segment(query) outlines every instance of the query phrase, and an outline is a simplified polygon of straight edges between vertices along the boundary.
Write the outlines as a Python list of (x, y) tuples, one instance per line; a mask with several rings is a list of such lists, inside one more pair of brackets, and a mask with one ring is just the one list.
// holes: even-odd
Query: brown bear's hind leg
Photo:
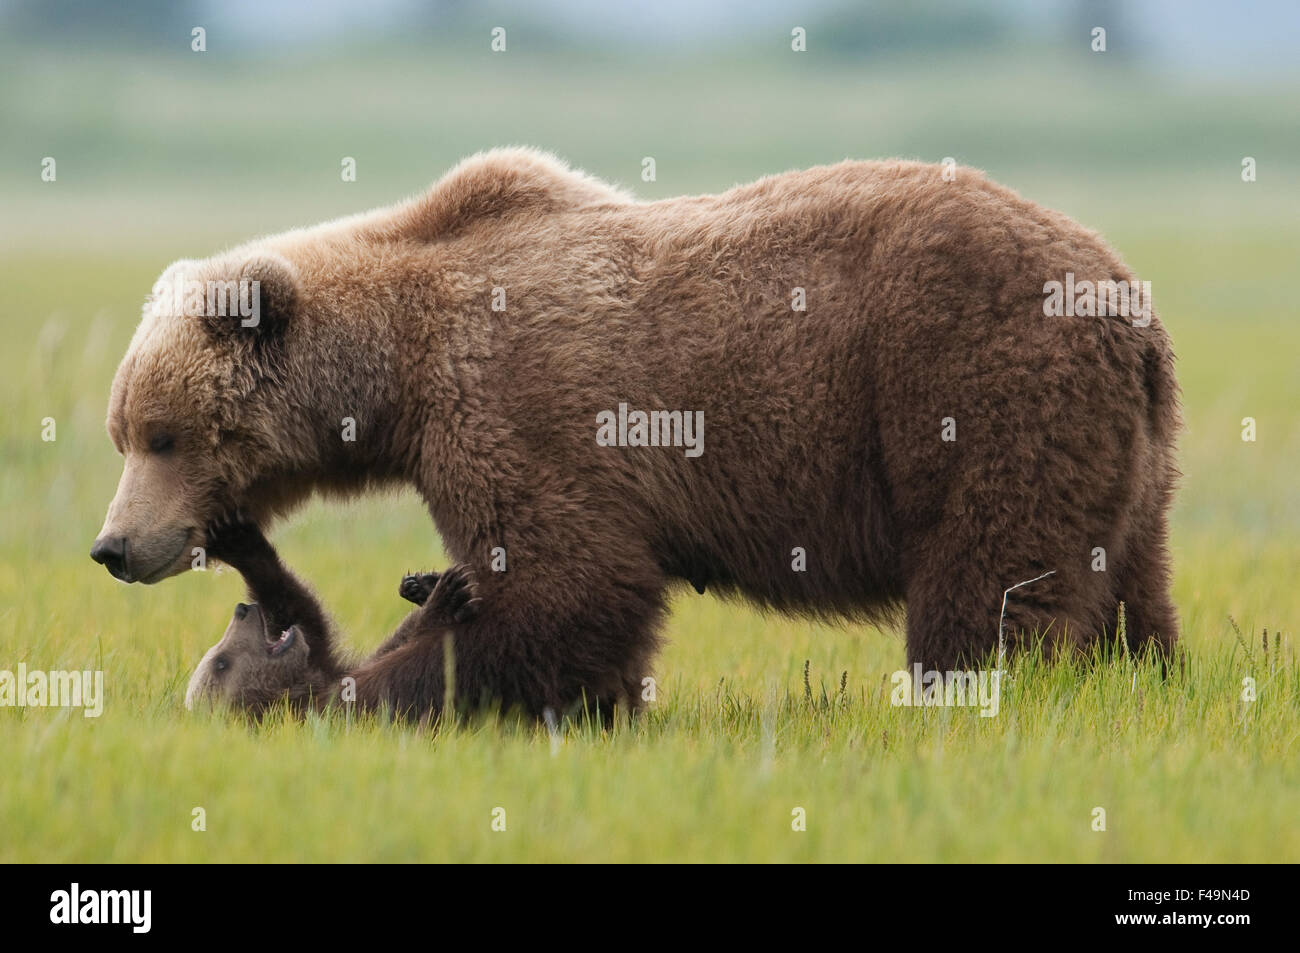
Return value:
[(1012, 519), (1004, 531), (974, 525), (937, 527), (912, 548), (907, 593), (907, 654), (909, 665), (920, 661), (926, 669), (965, 670), (985, 663), (996, 654), (1000, 623), (1008, 656), (1041, 640), (1044, 653), (1051, 656), (1084, 649), (1102, 630), (1109, 582), (1103, 574), (1090, 572), (1084, 543), (1034, 533), (1031, 519)]
[[(1127, 548), (1115, 569), (1118, 600), (1125, 603), (1125, 639), (1128, 649), (1135, 653), (1156, 650), (1168, 659), (1180, 636), (1178, 615), (1170, 594), (1170, 565), (1167, 547), (1167, 518), (1161, 514), (1141, 522), (1129, 536)], [(1108, 628), (1113, 632), (1117, 622), (1112, 620)]]

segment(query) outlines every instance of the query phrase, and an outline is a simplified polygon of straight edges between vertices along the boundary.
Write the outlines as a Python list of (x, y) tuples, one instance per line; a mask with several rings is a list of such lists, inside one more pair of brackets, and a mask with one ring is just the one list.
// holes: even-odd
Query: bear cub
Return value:
[[(281, 562), (275, 550), (255, 524), (237, 515), (215, 522), (208, 530), (208, 553), (241, 572), (253, 602), (238, 604), (221, 640), (204, 655), (188, 685), (185, 702), (188, 709), (205, 700), (241, 708), (259, 717), (280, 700), (287, 700), (293, 710), (322, 709), (339, 697), (347, 677), (357, 689), (354, 700), (367, 710), (379, 707), (380, 700), (366, 691), (368, 666), (397, 648), (415, 639), (436, 638), (449, 629), (473, 620), (481, 603), (472, 569), (462, 564), (443, 572), (409, 574), (402, 579), (398, 594), (420, 607), (408, 615), (393, 634), (370, 657), (350, 662), (339, 655), (330, 623), (318, 599)], [(423, 713), (413, 710), (393, 714), (409, 716)]]

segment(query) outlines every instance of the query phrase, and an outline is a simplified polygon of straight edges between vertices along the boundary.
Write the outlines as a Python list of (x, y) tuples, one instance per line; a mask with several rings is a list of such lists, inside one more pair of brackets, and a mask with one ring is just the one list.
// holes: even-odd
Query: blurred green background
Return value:
[[(104, 668), (110, 705), (98, 723), (54, 711), (0, 711), (0, 758), (29, 781), (0, 791), (9, 826), (0, 859), (331, 859), (346, 852), (328, 826), (364, 789), (387, 808), (348, 836), (353, 859), (783, 859), (1184, 859), (1202, 843), (1207, 857), (1297, 860), (1300, 841), (1275, 831), (1277, 800), (1295, 789), (1295, 677), (1255, 736), (1228, 709), (1250, 664), (1227, 616), (1255, 652), (1263, 629), (1295, 631), (1300, 527), (1300, 329), (1293, 283), (1300, 227), (1300, 75), (1294, 66), (1300, 10), (1292, 3), (709, 3), (667, 2), (613, 9), (597, 2), (486, 3), (86, 2), (0, 2), (0, 324), (7, 346), (0, 350), (0, 667)], [(109, 383), (154, 278), (174, 258), (207, 256), (236, 241), (384, 204), (425, 188), (465, 154), (508, 143), (540, 146), (645, 198), (723, 189), (761, 175), (851, 157), (954, 158), (1103, 232), (1152, 288), (1179, 355), (1188, 426), (1181, 445), (1185, 479), (1174, 517), (1175, 590), (1191, 651), (1212, 666), (1223, 711), (1209, 720), (1182, 690), (1156, 685), (1146, 711), (1161, 727), (1146, 735), (1138, 699), (1131, 745), (1109, 731), (1119, 711), (1100, 693), (1071, 708), (1047, 691), (1040, 710), (1012, 712), (973, 736), (941, 721), (898, 722), (897, 710), (828, 723), (778, 700), (800, 696), (803, 660), (833, 686), (843, 671), (863, 699), (903, 660), (901, 639), (859, 627), (844, 631), (768, 617), (692, 594), (679, 600), (659, 670), (666, 700), (626, 751), (615, 738), (576, 739), (582, 753), (556, 763), (543, 736), (440, 739), (438, 757), (410, 755), (400, 733), (343, 740), (322, 727), (249, 737), (227, 724), (187, 719), (178, 705), (186, 676), (242, 594), (236, 576), (191, 574), (151, 589), (119, 586), (85, 557), (120, 472), (102, 423)], [(394, 587), (402, 571), (443, 561), (425, 513), (410, 493), (340, 505), (312, 504), (275, 534), (287, 559), (312, 581), (358, 648), (374, 646), (402, 615)], [(550, 783), (568, 790), (546, 835), (522, 848), (400, 836), (411, 783), (456, 798), (457, 826), (477, 824), (478, 799)], [(1091, 808), (1090, 785), (1137, 806), (1144, 820), (1105, 845), (1061, 834), (1076, 806), (1019, 811), (1041, 783)], [(798, 846), (754, 835), (750, 822), (788, 826), (789, 807), (772, 790), (817, 797), (840, 826)], [(189, 841), (189, 804), (226, 798), (244, 826), (218, 850)], [(257, 806), (290, 791), (304, 840), (274, 839)], [(322, 770), (346, 773), (348, 784), (302, 792), (302, 777)], [(633, 833), (668, 801), (675, 799), (656, 836)], [(990, 764), (1000, 788), (970, 798)], [(1241, 441), (1242, 417), (1257, 419), (1258, 441)], [(717, 796), (735, 808), (724, 824), (709, 806)], [(1091, 50), (1094, 26), (1106, 27), (1107, 51)], [(640, 179), (645, 156), (656, 158), (657, 181)], [(356, 182), (340, 178), (343, 157), (356, 159)], [(40, 440), (44, 418), (56, 419), (57, 441)], [(806, 29), (807, 51), (791, 50), (793, 28)], [(491, 51), (494, 27), (506, 29), (506, 51)], [(1243, 158), (1256, 160), (1257, 181), (1242, 181)], [(192, 51), (192, 28), (202, 26), (207, 52)], [(56, 181), (41, 180), (45, 157), (56, 160)], [(890, 811), (888, 831), (862, 812)]]

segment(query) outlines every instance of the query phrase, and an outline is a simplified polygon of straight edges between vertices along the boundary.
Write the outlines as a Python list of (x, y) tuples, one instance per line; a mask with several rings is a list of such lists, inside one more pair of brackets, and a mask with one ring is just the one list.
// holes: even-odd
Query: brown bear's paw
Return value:
[(430, 609), (450, 622), (461, 624), (471, 621), (477, 614), (482, 602), (478, 595), (476, 578), (471, 568), (463, 564), (458, 564), (440, 575), (430, 597)]
[(402, 598), (419, 606), (423, 606), (434, 590), (441, 574), (433, 572), (431, 573), (422, 573), (408, 574), (403, 577), (399, 586), (399, 594)]

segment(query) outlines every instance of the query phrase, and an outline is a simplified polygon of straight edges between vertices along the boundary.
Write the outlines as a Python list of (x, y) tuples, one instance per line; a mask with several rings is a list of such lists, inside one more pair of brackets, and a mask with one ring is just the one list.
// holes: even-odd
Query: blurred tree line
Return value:
[[(258, 18), (266, 17), (284, 40), (285, 24), (298, 20), (313, 27), (301, 31), (301, 39), (329, 34), (332, 22), (344, 43), (366, 34), (375, 39), (414, 40), (428, 46), (449, 42), (460, 30), (478, 28), (489, 19), (507, 17), (535, 49), (567, 49), (590, 41), (591, 26), (580, 41), (566, 34), (556, 13), (564, 7), (562, 0), (549, 3), (467, 2), (463, 0), (369, 0), (355, 9), (338, 0), (306, 4), (267, 0), (257, 5), (225, 5), (197, 0), (10, 0), (0, 3), (0, 22), (6, 37), (56, 45), (88, 45), (97, 41), (130, 48), (185, 49), (193, 26), (238, 21), (245, 42), (255, 35)], [(1132, 44), (1123, 23), (1123, 4), (1112, 0), (1063, 0), (1026, 18), (1023, 5), (992, 0), (826, 0), (802, 12), (816, 51), (852, 58), (883, 54), (987, 49), (1024, 40), (1027, 30), (1037, 34), (1045, 44), (1087, 50), (1089, 31), (1096, 25), (1106, 26), (1108, 51), (1122, 52)], [(612, 8), (590, 24), (598, 32), (607, 26), (616, 42), (635, 47), (656, 43), (667, 46), (684, 37), (670, 32), (648, 36), (635, 32), (628, 13), (619, 31), (619, 14)], [(730, 36), (738, 43), (748, 42), (751, 33), (771, 31), (790, 14), (759, 3), (751, 12), (738, 12)]]

